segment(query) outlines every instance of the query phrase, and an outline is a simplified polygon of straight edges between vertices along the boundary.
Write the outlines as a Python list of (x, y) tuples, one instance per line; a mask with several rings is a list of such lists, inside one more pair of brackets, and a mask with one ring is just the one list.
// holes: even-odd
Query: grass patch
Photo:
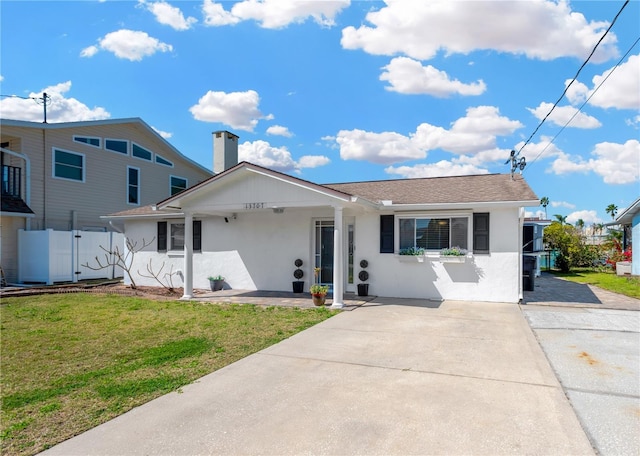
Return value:
[(3, 299), (1, 308), (2, 340), (0, 364), (1, 410), (0, 438), (2, 455), (32, 455), (93, 427), (161, 395), (179, 388), (207, 374), (280, 341), (335, 314), (326, 308), (304, 309), (231, 304), (225, 305), (178, 302), (161, 302), (132, 297), (86, 294), (63, 294)]
[(564, 273), (553, 271), (551, 272), (555, 275), (577, 283), (583, 283), (597, 286), (603, 289), (631, 297), (640, 298), (640, 277), (632, 276), (619, 276), (612, 272), (607, 272), (595, 271), (591, 269), (584, 269), (578, 268), (568, 273)]

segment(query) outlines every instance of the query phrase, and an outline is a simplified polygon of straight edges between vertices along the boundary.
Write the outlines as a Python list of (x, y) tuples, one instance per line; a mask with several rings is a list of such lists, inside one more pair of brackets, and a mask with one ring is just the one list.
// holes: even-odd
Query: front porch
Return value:
[[(264, 306), (277, 306), (307, 308), (315, 308), (310, 293), (297, 293), (281, 291), (257, 290), (247, 290), (227, 289), (213, 292), (208, 290), (195, 289), (192, 297), (189, 301), (247, 304), (252, 304)], [(341, 310), (351, 311), (377, 298), (375, 296), (359, 296), (353, 293), (345, 293)], [(331, 293), (326, 296), (325, 308), (331, 308), (333, 301), (333, 297)]]

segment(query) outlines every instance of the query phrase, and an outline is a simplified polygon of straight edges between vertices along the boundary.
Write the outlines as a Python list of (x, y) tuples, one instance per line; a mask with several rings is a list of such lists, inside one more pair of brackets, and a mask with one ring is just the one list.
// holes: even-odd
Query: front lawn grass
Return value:
[(640, 298), (640, 277), (634, 276), (619, 276), (614, 272), (610, 271), (604, 272), (591, 269), (581, 268), (577, 268), (568, 273), (563, 273), (556, 271), (551, 271), (556, 275), (571, 281), (580, 283), (584, 283), (597, 286), (603, 289), (636, 298)]
[(157, 301), (116, 295), (64, 294), (2, 299), (1, 309), (1, 411), (0, 438), (3, 455), (32, 455), (117, 416), (160, 395), (173, 391), (203, 376), (293, 335), (328, 318), (336, 313), (325, 308), (309, 309), (247, 305)]

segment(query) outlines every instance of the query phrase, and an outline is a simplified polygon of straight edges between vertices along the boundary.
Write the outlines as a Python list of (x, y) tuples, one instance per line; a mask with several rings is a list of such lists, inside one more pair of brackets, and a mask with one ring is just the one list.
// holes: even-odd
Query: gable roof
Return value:
[(430, 178), (373, 181), (329, 184), (317, 184), (246, 162), (242, 162), (237, 165), (156, 204), (132, 209), (113, 214), (109, 217), (132, 218), (151, 216), (177, 216), (181, 214), (180, 205), (183, 198), (197, 193), (210, 185), (242, 170), (263, 174), (283, 181), (328, 195), (342, 201), (360, 202), (370, 205), (392, 206), (413, 205), (427, 206), (432, 205), (470, 206), (485, 203), (506, 203), (520, 205), (537, 204), (539, 199), (521, 175), (499, 174), (476, 175)]
[(328, 184), (323, 186), (347, 193), (359, 196), (375, 202), (390, 201), (395, 205), (402, 204), (443, 204), (466, 203), (517, 202), (538, 202), (538, 198), (521, 175), (499, 174), (487, 174), (485, 175), (472, 175), (447, 177), (424, 178)]
[(165, 208), (169, 207), (174, 203), (179, 203), (182, 198), (189, 196), (202, 190), (215, 182), (223, 180), (226, 177), (244, 170), (261, 174), (287, 182), (291, 184), (310, 189), (340, 199), (347, 201), (351, 200), (351, 195), (342, 191), (308, 181), (244, 161), (234, 166), (183, 191), (162, 201), (157, 204), (158, 208)]
[(183, 154), (172, 145), (155, 130), (140, 118), (135, 117), (131, 118), (109, 119), (86, 121), (50, 123), (45, 123), (8, 119), (0, 119), (0, 125), (7, 126), (12, 126), (26, 128), (47, 129), (51, 130), (58, 129), (70, 129), (82, 127), (127, 124), (132, 124), (140, 126), (157, 139), (162, 142), (177, 155), (182, 159), (210, 175), (212, 174), (212, 170), (206, 168)]

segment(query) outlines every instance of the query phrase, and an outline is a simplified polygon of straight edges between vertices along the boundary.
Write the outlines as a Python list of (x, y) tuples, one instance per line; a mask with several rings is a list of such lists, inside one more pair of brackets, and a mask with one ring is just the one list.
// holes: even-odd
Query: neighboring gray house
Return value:
[(167, 198), (212, 176), (212, 172), (182, 154), (140, 118), (130, 118), (62, 123), (42, 123), (0, 119), (0, 157), (2, 169), (2, 203), (0, 215), (0, 257), (3, 271), (9, 283), (18, 280), (18, 230), (70, 230), (109, 231), (113, 229), (106, 220), (99, 218), (104, 214), (142, 206)]

